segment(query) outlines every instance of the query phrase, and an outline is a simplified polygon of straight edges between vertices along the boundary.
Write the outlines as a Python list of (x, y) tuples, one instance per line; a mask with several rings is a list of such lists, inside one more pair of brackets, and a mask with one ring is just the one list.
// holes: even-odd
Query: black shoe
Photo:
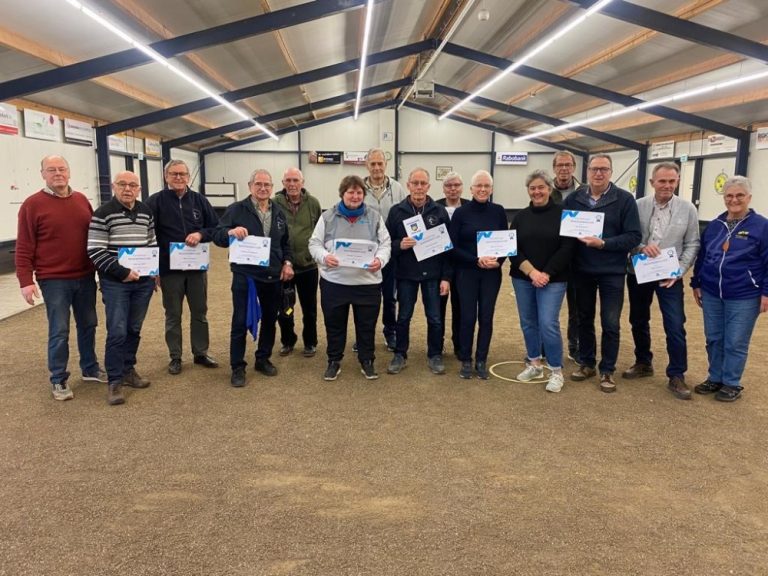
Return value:
[(732, 402), (740, 398), (743, 387), (739, 386), (731, 386), (723, 385), (720, 389), (715, 396), (715, 400), (725, 402)]
[(473, 377), (473, 373), (471, 361), (463, 361), (459, 374), (460, 378), (465, 379), (470, 379)]
[(203, 355), (199, 356), (194, 356), (194, 363), (203, 366), (207, 368), (216, 368), (220, 365), (214, 359), (207, 355)]
[(259, 372), (267, 376), (276, 376), (278, 372), (277, 368), (271, 363), (269, 359), (261, 359), (256, 361), (255, 366), (255, 371)]
[(290, 354), (291, 354), (294, 349), (294, 345), (284, 345), (280, 348), (279, 353), (279, 355), (284, 357)]
[(475, 367), (476, 372), (479, 379), (486, 380), (489, 378), (489, 373), (487, 367), (487, 363), (484, 361), (477, 361)]
[(230, 381), (232, 387), (244, 387), (246, 384), (245, 368), (240, 367), (233, 370)]
[(317, 347), (314, 345), (310, 346), (305, 346), (302, 355), (305, 357), (314, 357), (317, 351)]
[(340, 362), (336, 361), (330, 361), (325, 372), (323, 377), (325, 381), (333, 381), (337, 378), (341, 371)]
[(386, 344), (387, 346), (387, 350), (391, 352), (394, 352), (396, 347), (396, 339), (395, 335), (387, 336), (385, 335)]
[(723, 383), (712, 382), (708, 379), (703, 382), (695, 386), (694, 391), (698, 394), (704, 395), (718, 392), (723, 387)]
[(361, 372), (365, 377), (366, 379), (370, 380), (374, 380), (379, 378), (378, 374), (375, 370), (373, 363), (373, 361), (369, 360), (361, 363)]
[(181, 359), (171, 359), (168, 366), (168, 370), (169, 374), (173, 375), (177, 375), (181, 373), (182, 369), (182, 363)]

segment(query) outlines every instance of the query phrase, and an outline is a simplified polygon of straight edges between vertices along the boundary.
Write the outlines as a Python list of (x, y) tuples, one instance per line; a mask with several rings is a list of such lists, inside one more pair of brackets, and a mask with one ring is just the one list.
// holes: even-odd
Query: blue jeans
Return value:
[(90, 275), (79, 279), (51, 279), (38, 281), (45, 302), (48, 322), (48, 366), (51, 384), (56, 384), (66, 382), (70, 374), (67, 369), (69, 355), (70, 307), (75, 320), (81, 372), (85, 375), (94, 375), (98, 373), (99, 367), (95, 351), (95, 333), (97, 325), (96, 302), (96, 284), (94, 276)]
[(107, 329), (105, 356), (105, 368), (110, 382), (120, 381), (135, 365), (141, 330), (155, 286), (155, 280), (151, 277), (143, 277), (135, 282), (121, 282), (102, 276), (101, 281), (102, 300), (105, 306)]
[(619, 350), (620, 336), (620, 320), (624, 298), (625, 274), (592, 275), (576, 272), (571, 280), (574, 285), (579, 319), (579, 360), (582, 365), (592, 368), (596, 366), (596, 337), (595, 326), (596, 302), (599, 291), (601, 330), (601, 361), (598, 367), (601, 374), (612, 374), (615, 370)]
[(531, 360), (541, 358), (542, 345), (549, 367), (562, 368), (563, 347), (559, 319), (560, 312), (568, 283), (562, 282), (551, 283), (543, 288), (537, 288), (528, 280), (512, 277), (512, 283), (516, 299), (521, 328), (524, 338), (527, 356)]
[(442, 322), (440, 308), (440, 280), (432, 280), (418, 281), (399, 279), (397, 283), (397, 291), (398, 311), (396, 327), (396, 345), (395, 352), (406, 357), (409, 346), (409, 329), (420, 287), (425, 314), (427, 321), (427, 357), (431, 358), (442, 354)]
[(669, 288), (661, 287), (658, 282), (638, 284), (634, 274), (627, 274), (627, 281), (630, 309), (629, 316), (635, 348), (635, 362), (641, 364), (651, 365), (653, 358), (650, 329), (651, 307), (654, 295), (657, 296), (662, 316), (666, 340), (666, 345), (669, 361), (666, 371), (668, 377), (681, 377), (687, 372), (687, 353), (686, 332), (684, 326), (686, 319), (684, 309), (684, 287), (682, 281), (678, 281)]
[(743, 300), (725, 300), (702, 291), (702, 303), (706, 343), (709, 365), (708, 379), (712, 382), (720, 383), (733, 387), (741, 386), (741, 379), (747, 359), (749, 342), (759, 313), (760, 297)]

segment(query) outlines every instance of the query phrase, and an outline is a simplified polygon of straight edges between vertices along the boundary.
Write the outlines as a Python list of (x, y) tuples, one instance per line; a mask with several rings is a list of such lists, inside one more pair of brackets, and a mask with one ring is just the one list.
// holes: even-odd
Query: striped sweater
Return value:
[(118, 248), (125, 247), (142, 247), (157, 246), (152, 213), (144, 203), (136, 201), (132, 210), (121, 204), (118, 199), (114, 198), (101, 206), (94, 212), (89, 228), (87, 246), (88, 255), (93, 262), (100, 275), (109, 277), (118, 281), (123, 281), (131, 271), (120, 265), (117, 258)]

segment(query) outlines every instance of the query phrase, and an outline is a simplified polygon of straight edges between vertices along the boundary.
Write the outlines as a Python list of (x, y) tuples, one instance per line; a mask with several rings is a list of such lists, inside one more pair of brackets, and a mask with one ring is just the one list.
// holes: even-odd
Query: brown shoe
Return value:
[(109, 405), (117, 405), (125, 403), (125, 398), (121, 389), (122, 381), (114, 381), (108, 383), (108, 395), (107, 400)]
[(127, 386), (134, 388), (146, 388), (150, 386), (150, 381), (141, 378), (133, 367), (128, 373), (124, 375), (122, 383)]
[(685, 382), (684, 377), (680, 376), (674, 376), (669, 379), (667, 386), (672, 394), (679, 399), (684, 400), (690, 400), (692, 396), (690, 389)]
[(602, 374), (601, 373), (600, 388), (601, 391), (607, 393), (611, 393), (616, 391), (616, 385), (613, 379), (612, 374), (606, 373)]
[(583, 381), (596, 375), (596, 371), (595, 368), (586, 366), (579, 366), (577, 370), (570, 374), (571, 380), (576, 381)]
[(654, 375), (654, 370), (652, 366), (647, 364), (636, 363), (627, 370), (622, 373), (622, 378), (627, 379), (634, 379), (650, 377)]

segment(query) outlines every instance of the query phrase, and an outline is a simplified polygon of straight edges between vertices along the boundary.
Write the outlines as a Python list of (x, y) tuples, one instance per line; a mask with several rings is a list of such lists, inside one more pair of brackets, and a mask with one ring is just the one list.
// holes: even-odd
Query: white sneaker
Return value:
[(66, 382), (60, 383), (52, 384), (52, 392), (54, 399), (60, 401), (64, 401), (72, 399), (74, 395), (72, 391), (68, 386)]
[(536, 366), (529, 364), (522, 372), (517, 375), (517, 379), (523, 382), (527, 382), (537, 378), (541, 378), (543, 375), (543, 365)]
[(562, 388), (564, 383), (564, 379), (562, 371), (555, 372), (553, 371), (550, 376), (550, 377), (546, 386), (546, 391), (555, 393), (560, 392)]

